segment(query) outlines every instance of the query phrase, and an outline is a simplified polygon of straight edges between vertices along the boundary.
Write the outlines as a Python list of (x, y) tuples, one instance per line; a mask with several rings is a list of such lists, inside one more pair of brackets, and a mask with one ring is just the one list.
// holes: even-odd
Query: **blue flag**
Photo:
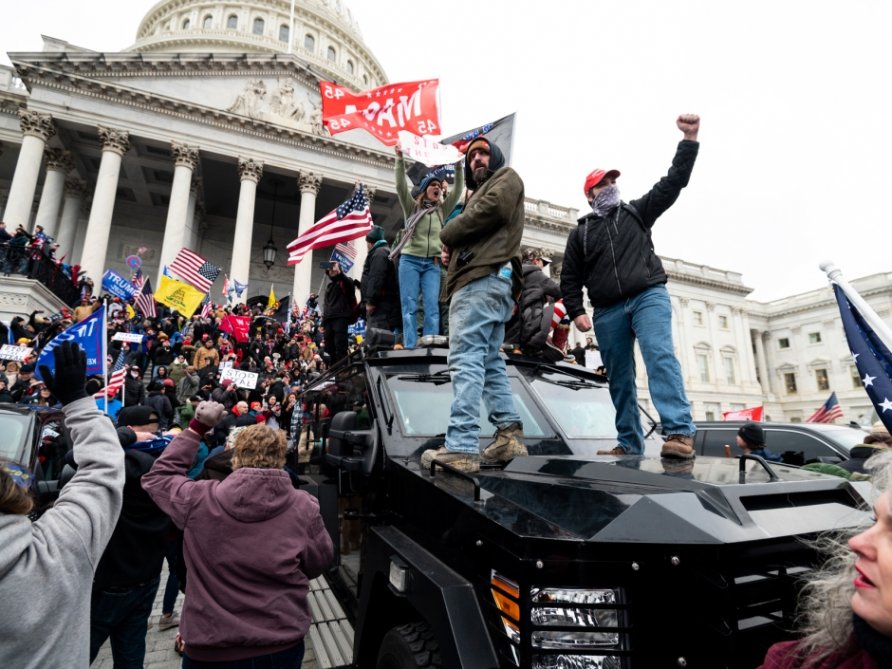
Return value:
[(40, 366), (44, 365), (54, 372), (55, 367), (55, 360), (53, 352), (56, 346), (66, 341), (71, 341), (78, 344), (85, 351), (87, 360), (86, 376), (103, 374), (106, 354), (105, 305), (87, 318), (71, 326), (51, 340), (42, 350), (37, 360), (35, 374), (41, 381)]
[(868, 323), (866, 319), (850, 301), (840, 285), (834, 282), (833, 287), (837, 300), (846, 337), (865, 390), (873, 404), (880, 419), (889, 431), (892, 432), (892, 354), (886, 344)]

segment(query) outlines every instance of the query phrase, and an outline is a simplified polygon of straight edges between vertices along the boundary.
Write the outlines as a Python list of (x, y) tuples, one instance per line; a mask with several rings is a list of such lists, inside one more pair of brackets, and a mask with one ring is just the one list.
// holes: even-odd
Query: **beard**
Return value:
[(474, 179), (478, 186), (484, 183), (488, 177), (489, 172), (487, 167), (481, 166), (473, 170)]

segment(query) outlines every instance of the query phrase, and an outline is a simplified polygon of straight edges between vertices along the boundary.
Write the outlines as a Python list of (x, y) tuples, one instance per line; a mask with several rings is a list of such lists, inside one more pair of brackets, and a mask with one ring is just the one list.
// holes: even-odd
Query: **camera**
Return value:
[(330, 261), (324, 261), (319, 263), (319, 267), (324, 270), (330, 270), (334, 264)]
[(461, 267), (467, 265), (473, 259), (474, 255), (473, 251), (466, 249), (459, 254), (458, 259), (458, 266)]

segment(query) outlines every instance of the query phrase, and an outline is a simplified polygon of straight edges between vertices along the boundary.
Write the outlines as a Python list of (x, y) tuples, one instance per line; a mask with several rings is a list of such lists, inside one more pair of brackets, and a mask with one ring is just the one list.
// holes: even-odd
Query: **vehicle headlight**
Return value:
[(619, 658), (612, 656), (578, 655), (536, 655), (532, 657), (531, 669), (621, 669), (621, 662)]

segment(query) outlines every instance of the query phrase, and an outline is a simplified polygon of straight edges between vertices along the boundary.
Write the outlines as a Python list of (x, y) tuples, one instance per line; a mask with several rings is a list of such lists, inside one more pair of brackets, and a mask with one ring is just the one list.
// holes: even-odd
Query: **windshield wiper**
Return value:
[(545, 377), (538, 377), (538, 379), (551, 384), (557, 385), (575, 390), (586, 389), (600, 389), (604, 387), (587, 381), (562, 379), (559, 380), (549, 379)]
[(417, 373), (403, 374), (396, 376), (396, 379), (424, 383), (432, 383), (436, 385), (440, 385), (451, 382), (451, 377), (448, 370), (442, 370), (435, 373)]

